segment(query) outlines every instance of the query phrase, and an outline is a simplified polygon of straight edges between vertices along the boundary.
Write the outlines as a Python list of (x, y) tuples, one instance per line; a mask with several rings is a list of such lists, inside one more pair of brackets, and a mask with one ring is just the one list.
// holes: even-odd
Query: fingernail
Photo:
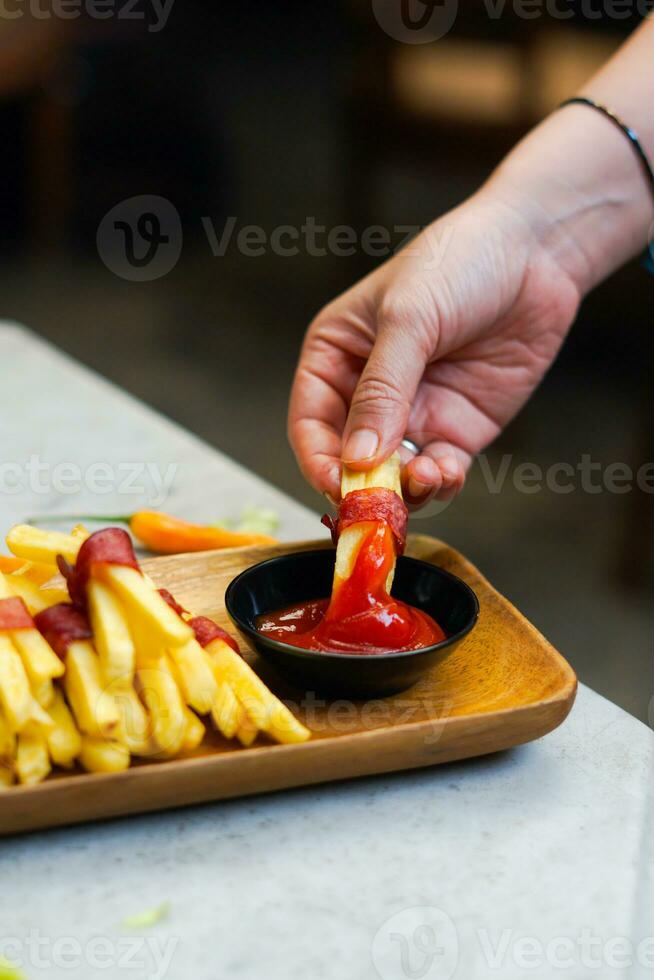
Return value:
[(409, 494), (413, 498), (419, 498), (426, 495), (430, 488), (428, 485), (418, 482), (413, 476), (410, 476), (408, 482), (407, 487)]
[(324, 490), (323, 495), (332, 506), (335, 507), (337, 506), (337, 503), (330, 493)]
[(379, 435), (373, 430), (363, 428), (354, 431), (349, 437), (343, 450), (342, 457), (346, 462), (364, 461), (372, 458), (376, 455), (379, 445)]

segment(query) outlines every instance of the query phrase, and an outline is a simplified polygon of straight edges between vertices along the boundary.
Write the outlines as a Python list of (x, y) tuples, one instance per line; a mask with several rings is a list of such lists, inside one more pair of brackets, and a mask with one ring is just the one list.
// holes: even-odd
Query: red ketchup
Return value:
[(367, 655), (397, 651), (416, 650), (439, 642), (445, 638), (445, 633), (431, 617), (422, 611), (390, 596), (386, 589), (387, 577), (392, 567), (395, 551), (393, 532), (385, 522), (373, 522), (359, 550), (351, 576), (336, 587), (331, 599), (312, 600), (259, 616), (256, 623), (258, 630), (266, 636), (304, 649)]

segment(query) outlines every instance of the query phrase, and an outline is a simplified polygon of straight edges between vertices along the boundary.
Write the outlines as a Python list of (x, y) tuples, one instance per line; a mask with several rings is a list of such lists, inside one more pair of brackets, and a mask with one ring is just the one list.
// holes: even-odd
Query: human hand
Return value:
[(580, 298), (578, 286), (510, 195), (498, 193), (491, 183), (468, 202), (430, 226), (405, 249), (323, 309), (308, 329), (294, 381), (289, 412), (289, 437), (304, 476), (319, 491), (339, 500), (341, 462), (361, 471), (375, 467), (397, 449), (405, 435), (420, 447), (420, 454), (413, 457), (403, 449), (403, 488), (409, 506), (421, 506), (435, 495), (447, 499), (461, 489), (472, 459), (500, 433), (538, 385), (557, 353), (576, 314)]

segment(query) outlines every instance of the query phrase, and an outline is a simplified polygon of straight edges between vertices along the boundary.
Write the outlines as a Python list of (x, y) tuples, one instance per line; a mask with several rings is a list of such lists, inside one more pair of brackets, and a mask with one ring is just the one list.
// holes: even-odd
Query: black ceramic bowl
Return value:
[(238, 575), (228, 586), (225, 597), (226, 608), (235, 625), (251, 642), (262, 657), (296, 688), (334, 696), (354, 698), (383, 697), (407, 689), (429, 668), (443, 660), (474, 627), (478, 614), (478, 601), (473, 591), (460, 579), (429, 563), (406, 557), (398, 558), (393, 587), (394, 596), (421, 609), (433, 617), (447, 634), (446, 639), (437, 644), (413, 651), (367, 655), (334, 653), (304, 650), (264, 636), (255, 629), (255, 617), (295, 603), (328, 596), (331, 591), (335, 559), (335, 550), (326, 549), (291, 554), (261, 562)]

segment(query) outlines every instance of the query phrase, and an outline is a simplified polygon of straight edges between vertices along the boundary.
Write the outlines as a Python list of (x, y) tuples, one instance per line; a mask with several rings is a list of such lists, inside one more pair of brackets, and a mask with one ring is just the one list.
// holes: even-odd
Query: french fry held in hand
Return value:
[[(394, 453), (389, 459), (371, 471), (365, 472), (354, 471), (343, 465), (341, 484), (341, 497), (342, 501), (350, 492), (367, 489), (381, 488), (393, 491), (402, 499), (400, 476), (401, 468), (399, 453)], [(370, 532), (372, 525), (366, 521), (352, 524), (344, 529), (338, 537), (333, 589), (336, 589), (351, 576), (358, 553), (363, 541)], [(387, 581), (387, 591), (390, 592), (394, 575), (394, 562), (393, 567), (389, 573)]]

